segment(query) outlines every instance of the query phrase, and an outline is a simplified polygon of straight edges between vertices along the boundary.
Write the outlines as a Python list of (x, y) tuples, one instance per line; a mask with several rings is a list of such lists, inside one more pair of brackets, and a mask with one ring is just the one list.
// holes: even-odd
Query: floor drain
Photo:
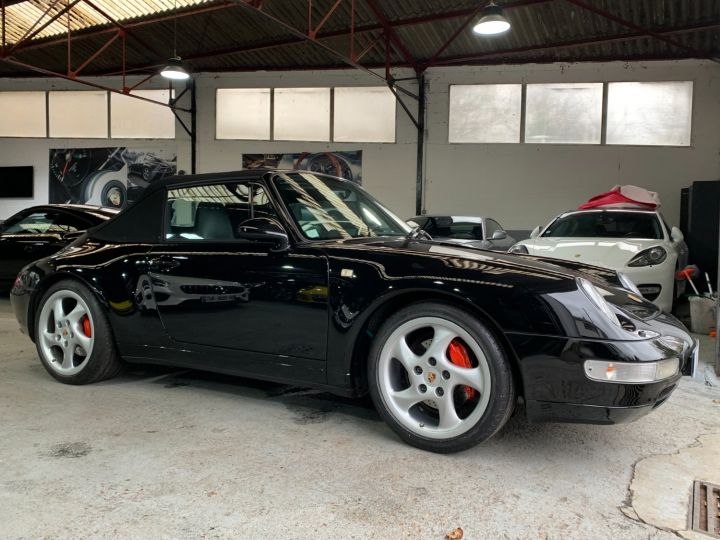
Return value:
[(720, 538), (720, 486), (701, 481), (695, 481), (693, 487), (691, 526), (692, 530), (703, 533), (715, 538)]

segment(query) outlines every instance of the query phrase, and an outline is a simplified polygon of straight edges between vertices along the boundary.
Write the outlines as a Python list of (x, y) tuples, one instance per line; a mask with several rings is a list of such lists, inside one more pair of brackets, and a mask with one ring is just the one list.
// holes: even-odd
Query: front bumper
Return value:
[(647, 298), (664, 311), (668, 313), (672, 312), (672, 307), (674, 300), (675, 268), (673, 263), (666, 261), (659, 265), (643, 267), (632, 267), (626, 266), (620, 270), (634, 282), (637, 286), (642, 288), (649, 287), (656, 290), (659, 288), (659, 292)]
[[(519, 360), (527, 416), (530, 421), (550, 421), (607, 424), (631, 421), (652, 411), (666, 401), (676, 387), (682, 375), (692, 375), (698, 344), (673, 317), (662, 314), (652, 325), (663, 330), (662, 334), (681, 338), (684, 344), (683, 351), (669, 349), (660, 338), (635, 341), (616, 341), (513, 334), (507, 334)], [(679, 358), (680, 372), (672, 377), (652, 383), (632, 384), (596, 381), (587, 378), (583, 366), (586, 359), (605, 360), (613, 362), (654, 362), (669, 358)]]

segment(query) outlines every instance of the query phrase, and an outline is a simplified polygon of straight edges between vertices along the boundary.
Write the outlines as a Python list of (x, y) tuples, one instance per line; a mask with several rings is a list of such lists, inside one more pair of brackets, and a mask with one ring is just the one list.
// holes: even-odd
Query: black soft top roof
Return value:
[[(225, 181), (233, 181), (253, 179), (260, 180), (269, 173), (291, 173), (296, 171), (284, 169), (260, 168), (257, 169), (167, 177), (153, 182), (147, 187), (139, 200), (133, 205), (124, 210), (113, 219), (89, 231), (92, 238), (105, 241), (120, 242), (156, 243), (162, 239), (162, 217), (165, 212), (165, 190), (189, 185), (208, 184)], [(312, 173), (322, 176), (329, 176), (319, 173)]]
[(151, 183), (145, 191), (145, 194), (149, 194), (159, 189), (181, 187), (188, 184), (209, 183), (229, 179), (236, 180), (261, 179), (265, 174), (275, 172), (279, 173), (292, 172), (287, 170), (263, 168), (257, 169), (197, 174), (166, 177)]

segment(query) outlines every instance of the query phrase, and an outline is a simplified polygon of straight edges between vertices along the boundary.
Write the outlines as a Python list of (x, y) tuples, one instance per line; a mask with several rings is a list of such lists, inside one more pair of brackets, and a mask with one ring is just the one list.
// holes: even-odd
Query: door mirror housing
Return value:
[(76, 240), (82, 236), (86, 232), (84, 231), (71, 231), (73, 232), (68, 232), (62, 235), (62, 240), (68, 242), (72, 242)]
[(684, 236), (681, 230), (677, 227), (672, 227), (671, 232), (671, 237), (674, 242), (678, 243), (683, 241), (684, 240)]
[(494, 240), (502, 240), (507, 238), (507, 232), (501, 229), (497, 229), (493, 234), (491, 239)]
[(275, 220), (268, 218), (256, 218), (247, 220), (240, 225), (237, 232), (237, 238), (255, 242), (271, 244), (273, 251), (283, 251), (289, 248), (289, 238), (285, 229)]
[(530, 234), (530, 239), (538, 237), (541, 231), (541, 226), (539, 225), (533, 229)]

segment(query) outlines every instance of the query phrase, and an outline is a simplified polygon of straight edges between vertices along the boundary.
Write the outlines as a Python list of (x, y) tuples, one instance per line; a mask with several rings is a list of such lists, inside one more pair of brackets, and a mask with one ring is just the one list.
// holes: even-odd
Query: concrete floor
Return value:
[[(687, 449), (710, 444), (720, 431), (720, 387), (685, 379), (666, 405), (634, 424), (610, 427), (554, 424), (530, 425), (517, 414), (500, 434), (484, 445), (458, 455), (444, 456), (422, 452), (400, 443), (369, 405), (293, 388), (238, 379), (154, 368), (134, 368), (119, 379), (80, 388), (58, 384), (44, 371), (29, 340), (18, 332), (5, 300), (0, 305), (0, 538), (122, 538), (441, 539), (454, 527), (463, 527), (466, 539), (493, 538), (678, 538), (665, 523), (656, 523), (645, 497), (662, 488), (687, 493), (689, 479), (680, 475), (638, 475), (630, 491), (634, 470), (648, 457), (660, 463)], [(687, 452), (691, 470), (713, 469), (706, 452)], [(682, 518), (684, 497), (679, 497), (674, 510)], [(703, 353), (711, 354), (712, 341), (706, 340)]]

